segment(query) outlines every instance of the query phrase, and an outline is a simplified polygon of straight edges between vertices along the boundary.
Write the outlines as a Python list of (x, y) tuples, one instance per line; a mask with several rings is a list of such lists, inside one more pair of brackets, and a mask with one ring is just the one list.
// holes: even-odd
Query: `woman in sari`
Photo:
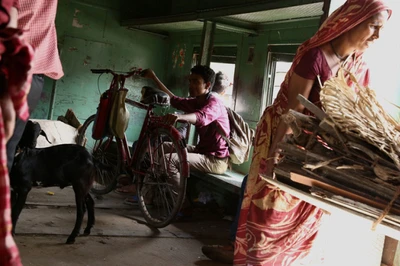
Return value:
[[(329, 16), (314, 36), (302, 44), (298, 49), (291, 67), (287, 74), (276, 99), (272, 105), (266, 108), (257, 126), (253, 156), (241, 209), (235, 242), (234, 265), (241, 265), (286, 266), (291, 265), (308, 254), (316, 237), (323, 212), (322, 210), (283, 191), (269, 183), (262, 176), (273, 177), (273, 169), (278, 160), (279, 152), (276, 145), (284, 138), (285, 134), (291, 134), (290, 128), (279, 118), (290, 109), (300, 112), (308, 113), (296, 98), (299, 93), (320, 107), (319, 97), (320, 87), (319, 80), (323, 83), (338, 72), (340, 66), (348, 70), (356, 76), (360, 84), (366, 86), (369, 82), (369, 72), (362, 58), (363, 53), (374, 40), (378, 39), (380, 30), (391, 14), (391, 10), (380, 0), (349, 0)], [(350, 79), (346, 77), (348, 84), (352, 86)]]
[(14, 28), (17, 26), (17, 14), (18, 0), (2, 0), (0, 3), (0, 103), (0, 265), (5, 266), (21, 266), (21, 262), (18, 249), (11, 234), (12, 225), (11, 218), (9, 177), (8, 173), (7, 164), (6, 143), (13, 134), (15, 123), (16, 116), (24, 120), (28, 119), (29, 111), (26, 99), (31, 83), (31, 75), (29, 71), (31, 67), (31, 63), (33, 56), (33, 48), (22, 39), (22, 30)]

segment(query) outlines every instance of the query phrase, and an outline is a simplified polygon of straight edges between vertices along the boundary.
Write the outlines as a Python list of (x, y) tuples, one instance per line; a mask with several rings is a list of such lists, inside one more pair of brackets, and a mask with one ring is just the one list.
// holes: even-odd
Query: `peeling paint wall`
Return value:
[[(118, 0), (104, 0), (100, 1), (80, 0), (59, 0), (56, 22), (60, 54), (65, 76), (56, 82), (50, 79), (46, 79), (45, 86), (39, 105), (33, 114), (32, 118), (46, 119), (50, 116), (54, 121), (58, 116), (66, 114), (67, 108), (71, 108), (82, 124), (91, 114), (95, 114), (101, 92), (105, 91), (109, 87), (110, 77), (105, 74), (100, 77), (90, 72), (91, 68), (109, 68), (114, 70), (127, 71), (132, 67), (153, 68), (159, 76), (163, 79), (168, 47), (168, 42), (156, 36), (137, 31), (129, 30), (119, 25), (120, 20)], [(127, 131), (128, 139), (133, 142), (138, 137), (144, 115), (143, 111), (130, 107), (131, 119), (130, 127)], [(139, 100), (141, 87), (148, 84), (143, 79), (127, 80), (126, 85), (129, 90), (128, 97)], [(55, 91), (53, 108), (51, 108), (52, 91)]]

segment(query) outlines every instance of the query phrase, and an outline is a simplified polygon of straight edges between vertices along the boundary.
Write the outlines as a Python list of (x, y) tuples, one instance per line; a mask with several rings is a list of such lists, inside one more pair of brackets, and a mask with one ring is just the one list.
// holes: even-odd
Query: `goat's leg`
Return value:
[(84, 213), (84, 197), (80, 190), (79, 190), (74, 187), (75, 194), (76, 208), (76, 222), (74, 228), (72, 232), (68, 238), (66, 243), (68, 244), (72, 244), (75, 242), (75, 238), (79, 235), (80, 229), (80, 228), (82, 224)]
[(88, 213), (88, 217), (87, 226), (84, 231), (84, 234), (85, 236), (90, 234), (91, 229), (95, 223), (94, 206), (94, 201), (90, 194), (88, 193), (85, 198), (85, 202), (87, 209)]
[(27, 197), (28, 194), (31, 188), (26, 188), (24, 189), (20, 189), (17, 191), (13, 191), (14, 194), (13, 197), (15, 201), (15, 202), (12, 203), (12, 225), (13, 225), (12, 229), (12, 233), (14, 236), (15, 232), (16, 224), (20, 214), (25, 204)]

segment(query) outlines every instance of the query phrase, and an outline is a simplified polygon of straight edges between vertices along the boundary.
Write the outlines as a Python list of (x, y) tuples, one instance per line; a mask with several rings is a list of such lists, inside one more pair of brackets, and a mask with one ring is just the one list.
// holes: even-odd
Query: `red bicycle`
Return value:
[[(135, 149), (131, 152), (125, 134), (123, 138), (118, 138), (107, 129), (110, 112), (110, 108), (103, 108), (105, 115), (101, 118), (102, 99), (113, 97), (113, 93), (124, 88), (125, 79), (135, 75), (140, 76), (140, 70), (118, 73), (108, 69), (91, 69), (93, 74), (112, 74), (113, 78), (109, 89), (102, 94), (97, 114), (91, 115), (84, 123), (80, 130), (77, 141), (81, 145), (86, 147), (92, 154), (94, 158), (101, 161), (106, 167), (100, 171), (91, 190), (93, 194), (104, 195), (116, 188), (118, 177), (125, 175), (129, 176), (136, 185), (139, 207), (147, 222), (154, 227), (165, 227), (173, 220), (181, 208), (186, 194), (186, 183), (189, 176), (189, 166), (187, 160), (187, 153), (185, 141), (173, 125), (163, 124), (161, 116), (154, 115), (153, 108), (160, 103), (154, 102), (146, 104), (129, 99), (125, 99), (126, 104), (146, 110), (146, 116)], [(178, 181), (172, 179), (172, 167), (180, 176)], [(99, 127), (104, 133), (101, 137), (95, 136), (99, 132)], [(168, 145), (168, 151), (164, 148)]]

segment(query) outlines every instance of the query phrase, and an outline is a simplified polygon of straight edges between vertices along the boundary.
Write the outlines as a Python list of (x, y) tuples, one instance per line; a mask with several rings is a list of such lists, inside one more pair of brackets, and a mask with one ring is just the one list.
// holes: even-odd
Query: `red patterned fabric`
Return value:
[[(322, 215), (322, 210), (295, 197), (275, 187), (262, 178), (259, 174), (266, 171), (267, 157), (270, 145), (281, 116), (286, 108), (288, 100), (288, 83), (296, 67), (306, 52), (314, 48), (331, 41), (373, 15), (384, 10), (390, 10), (382, 1), (374, 0), (349, 0), (332, 14), (323, 24), (314, 36), (302, 44), (298, 49), (292, 65), (286, 76), (276, 99), (272, 105), (266, 108), (257, 126), (252, 160), (238, 225), (235, 244), (234, 265), (289, 266), (309, 253), (318, 231), (319, 225)], [(362, 58), (362, 54), (355, 54), (346, 60), (344, 67), (349, 70), (367, 85), (369, 79), (369, 75)]]
[[(0, 79), (0, 92), (1, 95), (10, 95), (12, 101), (17, 115), (22, 119), (28, 118), (28, 108), (26, 98), (29, 91), (32, 76), (30, 72), (33, 55), (33, 49), (21, 39), (21, 31), (16, 29), (3, 29), (9, 20), (9, 11), (14, 1), (12, 0), (2, 0), (0, 3), (0, 25), (4, 25), (0, 30), (0, 74), (3, 78)], [(11, 234), (12, 223), (11, 220), (10, 195), (9, 177), (7, 168), (6, 143), (2, 111), (0, 108), (0, 265), (5, 266), (18, 266), (22, 265), (20, 259), (18, 249)]]
[(58, 0), (34, 0), (36, 1), (19, 0), (20, 7), (18, 11), (18, 27), (24, 30), (24, 39), (33, 46), (35, 53), (32, 74), (43, 74), (53, 79), (59, 79), (64, 75), (57, 47), (57, 37), (55, 24), (55, 20)]

